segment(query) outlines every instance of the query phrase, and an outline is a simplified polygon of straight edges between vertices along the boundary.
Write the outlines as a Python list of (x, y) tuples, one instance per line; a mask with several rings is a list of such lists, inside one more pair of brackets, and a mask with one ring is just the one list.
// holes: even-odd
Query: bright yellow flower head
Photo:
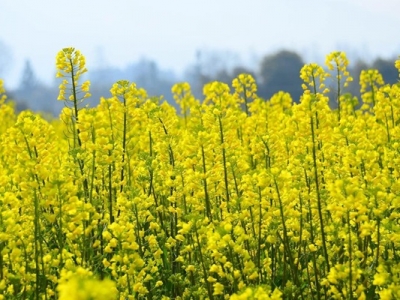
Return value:
[(4, 103), (7, 97), (5, 94), (5, 92), (6, 92), (4, 87), (4, 83), (2, 79), (0, 79), (0, 105)]
[(372, 88), (378, 86), (384, 85), (383, 77), (382, 76), (378, 70), (371, 69), (369, 70), (362, 70), (360, 76), (360, 81), (361, 91), (362, 93), (366, 91), (367, 91), (368, 88)]
[[(86, 62), (85, 58), (80, 51), (74, 48), (70, 47), (69, 48), (65, 48), (58, 52), (56, 59), (56, 64), (57, 72), (56, 77), (67, 78), (63, 80), (61, 85), (59, 87), (60, 91), (58, 99), (64, 101), (68, 99), (71, 101), (79, 101), (90, 97), (89, 89), (90, 83), (89, 81), (84, 82), (80, 87), (79, 84), (79, 80), (82, 75), (87, 72), (86, 66)], [(82, 92), (85, 93), (81, 99), (77, 99), (77, 95)], [(70, 95), (67, 99), (66, 97), (66, 91), (68, 91)]]
[(360, 82), (362, 98), (365, 104), (371, 103), (375, 106), (376, 98), (376, 94), (378, 90), (379, 87), (384, 85), (384, 81), (382, 76), (380, 72), (379, 71), (374, 69), (369, 69), (371, 70), (362, 70), (360, 76)]
[(244, 93), (243, 95), (248, 98), (254, 97), (257, 91), (257, 86), (255, 80), (252, 75), (248, 74), (240, 74), (237, 78), (233, 79), (232, 85), (235, 90), (235, 94), (239, 94)]
[(198, 102), (193, 95), (189, 83), (185, 82), (174, 84), (171, 90), (175, 101), (180, 107), (181, 108), (181, 112), (184, 116), (186, 123), (188, 113), (190, 109), (194, 109), (198, 104)]
[(325, 93), (329, 92), (329, 90), (325, 88), (324, 80), (329, 76), (328, 72), (327, 74), (322, 67), (315, 63), (310, 63), (312, 64), (305, 65), (300, 71), (300, 78), (305, 82), (302, 86), (305, 92), (308, 93), (312, 92), (312, 93), (316, 94), (319, 90), (323, 93)]
[(349, 62), (345, 53), (346, 52), (335, 51), (327, 55), (325, 63), (330, 71), (336, 70), (337, 74), (336, 73), (336, 78), (340, 83), (341, 79), (345, 79), (344, 86), (345, 88), (348, 84), (348, 83), (352, 81), (353, 79), (350, 75), (347, 69)]
[(58, 52), (56, 59), (56, 65), (58, 72), (56, 77), (63, 77), (67, 74), (74, 73), (76, 79), (79, 79), (80, 75), (84, 74), (87, 70), (85, 66), (86, 61), (84, 57), (79, 50), (74, 50), (76, 49), (72, 47), (68, 47), (70, 48), (65, 48)]
[(226, 107), (229, 103), (230, 93), (230, 89), (228, 85), (224, 83), (216, 81), (208, 83), (204, 86), (203, 90), (204, 96), (205, 94), (205, 99), (204, 103), (208, 103), (210, 102), (219, 107), (220, 108)]
[(62, 300), (108, 300), (117, 299), (117, 293), (115, 283), (110, 280), (104, 280), (102, 281), (94, 279), (89, 279), (73, 278), (68, 281), (64, 283), (58, 285), (59, 299)]

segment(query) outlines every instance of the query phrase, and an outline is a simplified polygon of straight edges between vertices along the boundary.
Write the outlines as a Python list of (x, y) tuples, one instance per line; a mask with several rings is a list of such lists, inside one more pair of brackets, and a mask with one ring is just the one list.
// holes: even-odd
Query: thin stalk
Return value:
[(210, 300), (212, 300), (214, 299), (212, 291), (210, 284), (207, 280), (207, 269), (203, 258), (201, 246), (198, 233), (197, 228), (195, 228), (195, 232), (197, 244), (198, 245), (200, 262), (203, 270), (203, 274), (204, 282), (205, 282), (207, 286), (207, 290), (208, 294)]
[[(34, 204), (34, 249), (35, 271), (35, 275), (36, 279), (35, 290), (36, 299), (39, 299), (41, 283), (40, 276), (40, 268), (39, 255), (43, 264), (43, 252), (39, 252), (42, 250), (41, 244), (40, 223), (39, 200), (36, 189), (33, 190)], [(30, 159), (33, 159), (33, 153), (31, 149), (27, 138), (24, 132), (21, 129), (23, 136), (24, 134), (24, 139)], [(35, 176), (33, 174), (31, 179), (35, 180)], [(42, 267), (43, 271), (44, 271), (43, 265)], [(38, 244), (40, 245), (38, 248)], [(37, 152), (36, 157), (37, 159)], [(47, 299), (47, 294), (46, 297)]]
[[(77, 124), (78, 124), (79, 116), (79, 111), (77, 101), (77, 94), (75, 82), (74, 66), (72, 61), (70, 58), (71, 74), (72, 90), (73, 102), (74, 114), (75, 118), (74, 123)], [(76, 131), (77, 133), (77, 139), (79, 147), (83, 146), (79, 135), (80, 133), (80, 131), (78, 127)]]
[[(74, 117), (72, 120), (74, 131), (73, 130), (74, 137), (74, 141), (77, 140), (80, 149), (82, 146), (82, 142), (80, 138), (80, 129), (75, 127), (77, 123), (78, 125), (79, 119), (79, 111), (78, 107), (77, 90), (75, 83), (75, 79), (74, 66), (72, 60), (70, 58), (71, 74), (72, 89), (73, 103)], [(87, 203), (88, 193), (89, 189), (88, 186), (88, 182), (86, 178), (85, 177), (83, 182), (85, 198), (85, 203)], [(82, 159), (78, 159), (78, 163), (82, 177), (84, 174), (84, 160)]]
[(4, 242), (1, 242), (0, 245), (0, 280), (3, 280), (4, 276), (3, 271), (4, 266), (3, 265), (3, 256), (2, 252), (4, 248)]
[(390, 102), (391, 114), (392, 128), (396, 127), (395, 126), (394, 116), (394, 112), (392, 103), (392, 99), (389, 95)]
[(220, 141), (222, 148), (223, 163), (224, 173), (224, 178), (226, 197), (227, 204), (227, 208), (228, 214), (230, 211), (229, 206), (230, 200), (229, 189), (228, 180), (228, 176), (226, 158), (226, 152), (224, 142), (224, 135), (222, 121), (220, 116), (218, 116), (219, 125), (220, 131)]
[(328, 254), (326, 243), (326, 238), (323, 219), (322, 210), (322, 205), (321, 203), (322, 201), (320, 192), (319, 181), (317, 162), (315, 134), (313, 117), (311, 115), (310, 120), (311, 125), (312, 143), (312, 150), (313, 164), (315, 181), (317, 197), (318, 213), (320, 222), (320, 226), (322, 239), (324, 255), (325, 260), (327, 269), (328, 274), (330, 270)]
[(261, 262), (261, 254), (262, 234), (262, 221), (263, 217), (262, 212), (262, 200), (261, 189), (259, 186), (258, 190), (259, 198), (259, 213), (258, 232), (258, 238), (257, 257), (257, 265), (259, 276), (259, 283), (262, 282)]
[(238, 199), (239, 200), (242, 194), (239, 189), (238, 182), (235, 172), (235, 171), (233, 166), (231, 166), (232, 171), (232, 175), (235, 187), (236, 194)]
[[(96, 165), (95, 167), (96, 155), (96, 150), (93, 150), (92, 153), (92, 163), (91, 178), (89, 196), (89, 201), (92, 205), (93, 203), (93, 196), (94, 184)], [(95, 134), (95, 130), (93, 126), (92, 127), (92, 141), (94, 145), (96, 137)]]
[[(114, 222), (113, 209), (113, 203), (112, 184), (112, 164), (109, 164), (108, 167), (108, 198), (109, 210), (110, 220), (110, 224)], [(111, 155), (111, 151), (110, 149), (108, 153), (110, 157)]]
[(248, 105), (248, 101), (246, 93), (246, 87), (247, 86), (243, 85), (244, 91), (243, 91), (245, 103), (245, 111), (247, 116), (251, 115), (249, 114)]
[[(299, 194), (300, 216), (300, 220), (299, 237), (299, 241), (298, 243), (299, 245), (297, 257), (300, 258), (301, 254), (301, 247), (300, 247), (302, 243), (302, 239), (303, 225), (303, 203), (302, 198), (300, 192)], [(298, 263), (296, 265), (296, 269), (297, 269), (300, 262), (300, 259), (298, 259)]]
[(36, 189), (34, 192), (34, 249), (35, 271), (36, 282), (35, 287), (35, 298), (39, 300), (40, 290), (40, 285), (41, 283), (40, 278), (39, 257), (39, 252), (38, 243), (40, 243), (40, 237), (39, 230), (40, 232), (39, 223), (39, 200), (36, 193)]
[(203, 174), (204, 174), (203, 185), (205, 196), (205, 200), (207, 216), (212, 223), (212, 214), (211, 209), (210, 200), (208, 192), (207, 179), (207, 175), (206, 177), (207, 171), (206, 167), (205, 154), (204, 147), (205, 146), (201, 145), (202, 158)]
[[(149, 170), (149, 175), (150, 179), (149, 181), (148, 196), (150, 196), (152, 192), (153, 186), (153, 169), (150, 163)], [(150, 130), (148, 133), (149, 137), (149, 152), (150, 160), (152, 163), (153, 153), (152, 138), (152, 134)]]
[[(306, 263), (307, 279), (310, 288), (310, 292), (311, 298), (313, 300), (314, 298), (314, 293), (312, 291), (312, 281), (309, 268), (308, 260), (306, 258)], [(306, 245), (305, 244), (303, 249), (304, 253), (307, 253)], [(319, 288), (317, 285), (317, 292), (319, 296)], [(315, 269), (315, 266), (314, 267)], [(315, 283), (316, 285), (316, 282)]]
[(353, 294), (352, 279), (353, 281), (352, 274), (352, 244), (351, 235), (350, 216), (350, 212), (351, 211), (347, 210), (348, 236), (349, 257), (349, 292), (350, 300), (353, 300)]
[(125, 167), (124, 166), (126, 149), (127, 137), (127, 106), (126, 99), (124, 96), (123, 99), (124, 112), (123, 119), (123, 128), (122, 147), (122, 156), (121, 160), (122, 164), (121, 169), (121, 176), (120, 174), (121, 181), (120, 192), (124, 191), (123, 190), (124, 184), (123, 186), (123, 181), (125, 177), (124, 171)]
[(386, 111), (385, 113), (385, 116), (386, 128), (388, 141), (390, 144), (391, 140), (390, 131), (388, 117), (387, 119)]
[[(318, 270), (316, 261), (315, 252), (312, 252), (312, 259), (314, 271), (315, 283), (317, 294), (317, 299), (321, 299), (320, 290), (319, 278), (318, 274)], [(313, 217), (312, 213), (310, 197), (308, 197), (308, 210), (309, 218), (308, 218), (310, 225), (310, 233), (311, 243), (314, 244), (315, 242), (314, 232)], [(311, 186), (309, 178), (305, 169), (304, 170), (306, 183), (308, 188), (308, 193), (310, 196), (311, 192)]]
[(371, 85), (372, 101), (374, 107), (375, 105), (375, 92), (374, 85), (372, 80), (370, 80)]
[(255, 220), (252, 207), (251, 206), (249, 207), (251, 223), (251, 227), (253, 234), (254, 238), (256, 237), (255, 224)]
[(62, 205), (62, 201), (60, 196), (61, 194), (60, 185), (58, 182), (57, 186), (58, 194), (57, 196), (59, 207), (58, 206), (59, 212), (59, 223), (58, 236), (59, 242), (58, 240), (59, 246), (59, 250), (60, 264), (60, 268), (63, 268), (64, 263), (63, 262), (63, 255), (62, 255), (64, 247), (63, 227), (63, 219), (62, 221), (63, 216)]
[(375, 259), (376, 261), (376, 265), (378, 265), (379, 259), (379, 254), (380, 242), (381, 236), (380, 227), (380, 223), (381, 223), (379, 218), (378, 217), (377, 224), (377, 240), (376, 255)]
[(341, 117), (341, 103), (340, 99), (341, 93), (340, 74), (339, 70), (339, 66), (337, 64), (337, 84), (338, 90), (337, 94), (338, 110), (338, 119), (340, 123)]
[[(171, 237), (174, 239), (178, 231), (177, 222), (178, 224), (178, 216), (176, 211), (177, 205), (176, 201), (172, 203), (175, 212), (171, 212), (171, 221), (170, 225)], [(171, 250), (171, 255), (173, 259), (171, 259), (172, 263), (172, 274), (174, 274), (178, 272), (180, 268), (180, 266), (179, 262), (176, 262), (176, 258), (178, 257), (179, 253), (179, 247), (177, 246), (173, 246)], [(169, 142), (168, 147), (168, 149), (170, 161), (170, 165), (173, 170), (175, 169), (175, 158), (173, 150), (171, 145)], [(167, 136), (169, 135), (166, 127), (164, 123), (160, 117), (159, 120), (161, 122), (165, 135)], [(175, 298), (179, 288), (174, 285), (173, 289), (174, 291), (174, 296)], [(172, 196), (176, 188), (172, 187), (171, 186), (170, 195)], [(176, 179), (174, 178), (170, 178), (174, 180)]]
[[(288, 259), (289, 261), (290, 270), (293, 280), (296, 285), (299, 285), (298, 277), (297, 276), (297, 272), (294, 268), (294, 262), (291, 251), (289, 241), (289, 239), (285, 222), (285, 218), (283, 210), (283, 203), (281, 198), (280, 191), (278, 184), (275, 178), (274, 179), (274, 183), (277, 194), (277, 197), (279, 202), (279, 206), (280, 214), (283, 230), (283, 239), (281, 238), (283, 242), (285, 251)], [(280, 237), (279, 233), (278, 236)]]

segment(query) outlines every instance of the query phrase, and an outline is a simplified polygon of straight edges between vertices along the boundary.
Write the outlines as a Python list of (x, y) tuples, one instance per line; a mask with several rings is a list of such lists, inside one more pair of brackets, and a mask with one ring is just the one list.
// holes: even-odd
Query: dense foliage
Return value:
[[(146, 92), (127, 81), (118, 81), (111, 89), (112, 97), (91, 108), (85, 106), (85, 99), (90, 97), (90, 82), (82, 82), (82, 75), (86, 72), (84, 55), (72, 48), (65, 48), (57, 54), (57, 76), (61, 78), (59, 99), (65, 106), (58, 121), (47, 121), (39, 115), (25, 111), (16, 116), (11, 105), (5, 102), (5, 91), (0, 84), (0, 165), (0, 299), (314, 299), (400, 299), (400, 84), (385, 85), (379, 72), (365, 69), (360, 76), (362, 103), (344, 91), (351, 77), (347, 70), (348, 62), (344, 53), (335, 52), (327, 56), (328, 72), (316, 64), (303, 66), (300, 76), (304, 83), (300, 104), (294, 104), (289, 93), (279, 92), (266, 101), (258, 98), (256, 84), (250, 75), (240, 75), (233, 81), (231, 89), (226, 83), (214, 82), (204, 85), (204, 101), (195, 100), (187, 83), (176, 84), (172, 90), (181, 110), (178, 114), (169, 103), (147, 97)], [(329, 84), (334, 86), (338, 109), (331, 110), (327, 96)], [(395, 66), (400, 70), (400, 59)]]

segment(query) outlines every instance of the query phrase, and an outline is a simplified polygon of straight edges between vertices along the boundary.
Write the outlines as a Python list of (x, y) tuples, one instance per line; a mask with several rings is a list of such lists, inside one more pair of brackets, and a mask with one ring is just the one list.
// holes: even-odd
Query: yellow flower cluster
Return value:
[[(336, 85), (337, 92), (338, 116), (339, 122), (341, 115), (341, 111), (347, 108), (343, 105), (348, 106), (345, 102), (346, 102), (346, 97), (342, 95), (342, 89), (347, 87), (349, 83), (353, 81), (353, 79), (347, 70), (349, 63), (345, 53), (339, 51), (335, 51), (328, 55), (327, 55), (325, 63), (330, 71), (336, 70), (336, 74), (337, 86)], [(342, 79), (344, 79), (344, 83), (342, 83)]]
[(15, 115), (13, 106), (9, 104), (6, 105), (5, 103), (7, 99), (6, 91), (4, 87), (4, 82), (0, 78), (0, 117), (2, 121), (0, 124), (0, 132), (5, 132), (7, 128), (13, 125), (15, 121)]
[(256, 83), (254, 79), (251, 75), (247, 74), (240, 74), (238, 77), (233, 80), (232, 85), (235, 91), (234, 96), (238, 98), (238, 103), (243, 103), (242, 107), (243, 105), (247, 115), (249, 115), (248, 107), (250, 102), (255, 100), (257, 97), (256, 93), (257, 91), (257, 87)]
[(116, 288), (115, 283), (110, 280), (98, 280), (94, 278), (92, 272), (86, 270), (80, 267), (78, 267), (74, 272), (70, 271), (66, 272), (66, 271), (61, 272), (61, 277), (57, 289), (59, 293), (59, 300), (113, 300), (117, 299), (117, 292)]
[(267, 291), (262, 287), (261, 286), (254, 289), (250, 288), (246, 288), (240, 295), (234, 294), (229, 298), (232, 300), (251, 300), (256, 299), (271, 300), (275, 300), (282, 299), (282, 293), (277, 289), (275, 289), (271, 294), (267, 289)]
[(399, 78), (400, 76), (400, 57), (399, 55), (399, 59), (395, 61), (395, 66), (399, 72)]
[(178, 83), (171, 89), (181, 112), (161, 99), (148, 97), (147, 92), (128, 81), (122, 80), (111, 86), (111, 98), (102, 98), (96, 107), (90, 108), (83, 105), (91, 83), (80, 83), (80, 76), (86, 71), (84, 55), (72, 48), (65, 48), (57, 56), (58, 75), (61, 79), (60, 99), (71, 105), (62, 110), (59, 121), (48, 122), (39, 115), (26, 111), (16, 116), (10, 103), (0, 102), (0, 286), (0, 299), (349, 299), (400, 299), (400, 168), (400, 84), (386, 85), (377, 70), (362, 72), (362, 99), (368, 107), (357, 108), (355, 99), (338, 91), (339, 110), (329, 107), (329, 71), (337, 71), (332, 83), (342, 90), (351, 77), (347, 72), (348, 60), (343, 52), (335, 52), (327, 56), (328, 71), (316, 64), (308, 64), (300, 71), (304, 92), (298, 105), (287, 92), (280, 92), (265, 100), (258, 98), (256, 82), (250, 75), (240, 74), (230, 85), (214, 81), (204, 86), (204, 101), (195, 99), (188, 83)]
[(347, 70), (348, 64), (349, 66), (349, 61), (346, 56), (347, 55), (343, 52), (335, 51), (328, 55), (327, 55), (325, 64), (327, 65), (328, 69), (332, 71), (335, 70), (337, 71), (336, 79), (341, 80), (342, 78), (346, 78), (345, 80), (344, 87), (347, 87), (349, 82), (353, 80), (348, 71)]
[(4, 84), (3, 80), (0, 79), (0, 103), (4, 103), (4, 102), (6, 99)]
[(305, 92), (308, 93), (312, 92), (317, 95), (317, 91), (321, 91), (323, 95), (324, 94), (329, 92), (329, 89), (327, 89), (325, 84), (325, 80), (329, 75), (322, 67), (315, 63), (310, 64), (306, 65), (301, 69), (300, 73), (300, 77), (304, 82), (302, 86)]
[[(89, 89), (90, 83), (89, 81), (86, 81), (79, 86), (79, 80), (82, 75), (87, 72), (86, 66), (86, 62), (85, 58), (80, 51), (70, 47), (62, 49), (57, 55), (56, 58), (57, 77), (64, 78), (62, 82), (59, 87), (60, 92), (59, 93), (58, 100), (63, 101), (67, 99), (72, 102), (82, 101), (82, 100), (90, 97)], [(83, 98), (77, 99), (77, 94), (82, 92), (86, 93), (81, 97)], [(68, 98), (66, 98), (66, 93), (69, 92), (70, 94)], [(74, 80), (69, 80), (71, 75)]]

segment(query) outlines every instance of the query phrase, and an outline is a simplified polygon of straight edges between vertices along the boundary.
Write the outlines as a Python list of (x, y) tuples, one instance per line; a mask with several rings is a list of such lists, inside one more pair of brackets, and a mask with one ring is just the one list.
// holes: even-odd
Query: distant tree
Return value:
[(10, 67), (12, 60), (12, 53), (10, 49), (6, 44), (1, 41), (0, 42), (0, 77), (4, 76), (8, 70), (9, 66)]
[(88, 99), (87, 103), (91, 106), (95, 106), (101, 97), (107, 98), (111, 96), (110, 91), (111, 86), (120, 79), (128, 80), (135, 83), (140, 88), (144, 88), (150, 97), (155, 96), (161, 96), (168, 101), (173, 104), (171, 90), (172, 85), (177, 81), (176, 76), (174, 72), (160, 68), (156, 62), (151, 59), (143, 58), (138, 61), (130, 63), (123, 69), (107, 65), (101, 66), (94, 70), (90, 70), (87, 76), (91, 82), (91, 86), (90, 90), (92, 97)]
[(144, 59), (140, 61), (140, 68), (141, 72), (139, 74), (136, 78), (137, 83), (142, 86), (147, 90), (155, 90), (153, 89), (157, 87), (158, 82), (160, 81), (159, 76), (159, 70), (156, 61)]
[(33, 67), (30, 60), (26, 60), (25, 63), (18, 88), (14, 91), (15, 99), (17, 103), (17, 108), (23, 108), (27, 107), (32, 110), (37, 111), (47, 112), (51, 113), (56, 114), (58, 113), (59, 105), (56, 100), (57, 98), (57, 91), (42, 84), (36, 75)]
[(207, 79), (207, 82), (214, 81), (220, 81), (225, 83), (229, 85), (231, 85), (234, 78), (241, 74), (251, 74), (254, 78), (254, 72), (249, 69), (248, 69), (244, 67), (238, 66), (236, 67), (235, 67), (231, 70), (223, 69), (213, 76), (209, 76)]
[(394, 59), (386, 60), (379, 58), (374, 60), (373, 64), (369, 64), (362, 60), (358, 60), (355, 64), (350, 66), (349, 71), (354, 80), (349, 84), (348, 91), (355, 96), (360, 97), (360, 86), (359, 84), (360, 74), (362, 70), (375, 69), (379, 70), (383, 77), (385, 83), (392, 84), (397, 82), (398, 78), (398, 73), (394, 65)]
[(186, 69), (185, 76), (191, 84), (193, 94), (200, 99), (203, 97), (203, 88), (205, 84), (214, 81), (221, 81), (230, 85), (234, 76), (233, 71), (237, 66), (239, 59), (238, 55), (232, 52), (228, 51), (204, 50), (198, 50), (196, 53), (196, 59), (195, 63)]
[(136, 74), (133, 74), (133, 79), (139, 87), (144, 88), (147, 92), (149, 96), (163, 97), (163, 99), (167, 100), (170, 104), (175, 105), (172, 97), (171, 88), (175, 83), (176, 79), (175, 75), (172, 71), (166, 70), (161, 69), (158, 65), (154, 60), (146, 59), (141, 59), (136, 65)]
[(101, 66), (103, 67), (98, 67), (93, 69), (89, 71), (87, 75), (93, 85), (108, 85), (110, 89), (111, 85), (112, 84), (119, 80), (124, 79), (129, 80), (132, 78), (126, 78), (126, 74), (118, 68), (117, 67), (107, 66)]
[(259, 87), (259, 96), (265, 98), (269, 98), (278, 91), (284, 91), (290, 93), (294, 101), (298, 101), (302, 93), (302, 89), (301, 86), (302, 82), (299, 76), (300, 75), (300, 71), (304, 64), (302, 58), (296, 53), (291, 51), (283, 50), (271, 55), (265, 56), (261, 61), (259, 73), (260, 78)]
[(254, 78), (256, 78), (255, 72), (245, 67), (241, 66), (238, 66), (234, 68), (231, 73), (232, 75), (232, 80), (238, 76), (238, 75), (243, 74), (249, 74)]
[(384, 59), (379, 58), (374, 61), (372, 65), (372, 69), (377, 69), (382, 75), (385, 82), (385, 83), (389, 84), (393, 84), (397, 82), (398, 78), (398, 72), (394, 65), (394, 63), (395, 59), (384, 60)]
[(31, 91), (37, 87), (38, 83), (38, 81), (35, 73), (31, 64), (30, 60), (26, 60), (19, 87), (19, 90), (27, 91)]

